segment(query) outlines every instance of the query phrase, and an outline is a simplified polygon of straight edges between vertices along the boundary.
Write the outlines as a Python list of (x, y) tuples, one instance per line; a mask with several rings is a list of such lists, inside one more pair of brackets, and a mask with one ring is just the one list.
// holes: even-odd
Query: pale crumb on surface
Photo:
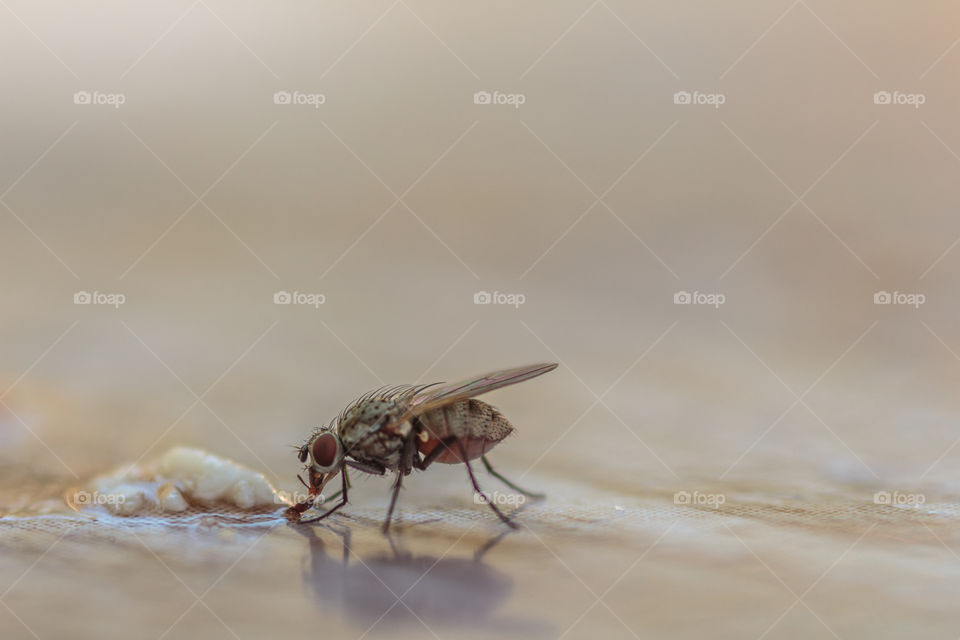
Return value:
[(247, 509), (275, 504), (276, 492), (263, 475), (242, 466), (232, 461), (195, 448), (176, 447), (165, 454), (160, 460), (157, 468), (160, 475), (172, 481), (183, 489), (188, 496), (204, 501), (214, 501), (225, 500), (241, 508)]
[(162, 510), (168, 512), (181, 512), (188, 509), (189, 505), (186, 500), (177, 488), (172, 483), (168, 482), (159, 487), (157, 494), (159, 503)]
[(96, 477), (85, 488), (68, 490), (66, 497), (68, 504), (78, 510), (98, 506), (116, 515), (130, 516), (147, 509), (159, 509), (165, 512), (178, 513), (188, 510), (193, 502), (208, 503), (224, 503), (246, 510), (284, 504), (283, 500), (263, 475), (227, 459), (197, 448), (175, 447), (152, 462), (132, 467), (120, 467), (113, 474)]

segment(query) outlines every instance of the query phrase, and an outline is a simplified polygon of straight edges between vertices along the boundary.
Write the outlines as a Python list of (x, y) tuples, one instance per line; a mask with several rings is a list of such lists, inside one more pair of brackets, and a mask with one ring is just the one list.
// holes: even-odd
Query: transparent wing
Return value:
[(461, 400), (478, 396), (493, 390), (526, 381), (551, 371), (558, 367), (557, 363), (539, 363), (536, 364), (495, 371), (461, 381), (454, 384), (442, 384), (425, 389), (415, 394), (410, 402), (410, 414), (415, 415)]

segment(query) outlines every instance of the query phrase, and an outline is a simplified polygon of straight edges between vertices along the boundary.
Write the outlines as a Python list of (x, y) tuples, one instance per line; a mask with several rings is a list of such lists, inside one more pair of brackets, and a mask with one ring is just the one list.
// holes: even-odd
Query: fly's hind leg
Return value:
[(537, 499), (546, 498), (545, 494), (532, 492), (524, 489), (518, 486), (493, 469), (493, 468), (486, 455), (482, 455), (481, 459), (485, 467), (490, 474), (498, 479), (507, 486), (525, 496)]
[[(475, 477), (465, 448), (461, 440), (456, 442), (459, 449), (462, 459), (466, 467), (472, 484), (476, 493), (485, 496), (480, 487)], [(487, 498), (486, 502), (498, 517), (506, 524), (512, 528), (517, 529), (518, 525), (513, 522), (491, 501)]]
[(442, 454), (450, 449), (457, 440), (457, 436), (449, 436), (444, 439), (428, 454), (422, 457), (418, 454), (414, 456), (413, 463), (415, 468), (419, 470), (425, 470)]

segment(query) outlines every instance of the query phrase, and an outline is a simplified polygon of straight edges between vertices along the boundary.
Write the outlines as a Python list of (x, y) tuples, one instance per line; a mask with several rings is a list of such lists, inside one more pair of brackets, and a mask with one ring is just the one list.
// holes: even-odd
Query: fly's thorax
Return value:
[(397, 401), (377, 398), (372, 398), (360, 402), (348, 408), (337, 422), (337, 431), (345, 445), (356, 442), (380, 430), (386, 425), (394, 423), (406, 411), (406, 405)]
[(390, 468), (395, 468), (398, 463), (404, 440), (412, 427), (408, 421), (398, 422), (407, 409), (406, 404), (395, 400), (372, 398), (360, 402), (345, 411), (337, 426), (337, 430), (348, 456), (361, 461), (376, 462)]

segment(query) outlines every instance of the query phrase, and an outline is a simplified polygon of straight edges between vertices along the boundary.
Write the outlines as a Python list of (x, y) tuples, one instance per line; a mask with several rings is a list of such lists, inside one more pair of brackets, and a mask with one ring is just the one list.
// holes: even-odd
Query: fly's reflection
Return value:
[[(509, 575), (485, 562), (484, 557), (513, 531), (507, 530), (483, 543), (468, 557), (418, 555), (400, 549), (402, 541), (387, 535), (388, 546), (382, 552), (361, 556), (351, 547), (353, 530), (336, 524), (313, 528), (291, 527), (308, 539), (309, 561), (303, 572), (304, 582), (321, 609), (337, 608), (349, 619), (361, 626), (375, 625), (382, 630), (399, 623), (467, 625), (504, 632), (540, 635), (549, 632), (550, 627), (531, 620), (501, 615), (497, 612), (513, 594), (514, 580)], [(331, 532), (340, 540), (332, 544)]]

